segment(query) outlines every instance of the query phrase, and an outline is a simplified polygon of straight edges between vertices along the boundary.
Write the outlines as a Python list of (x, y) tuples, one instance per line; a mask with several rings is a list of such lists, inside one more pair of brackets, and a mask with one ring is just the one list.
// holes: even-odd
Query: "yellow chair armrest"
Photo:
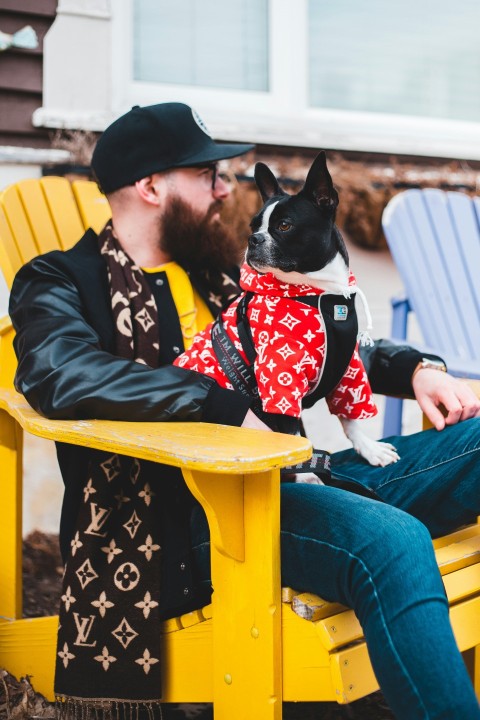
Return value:
[[(210, 525), (214, 623), (212, 627), (212, 671), (213, 695), (219, 717), (231, 717), (231, 707), (241, 707), (253, 674), (259, 684), (250, 700), (251, 708), (258, 708), (249, 717), (276, 720), (280, 717), (282, 688), (280, 558), (280, 487), (279, 468), (304, 461), (311, 456), (311, 444), (307, 439), (275, 433), (200, 423), (148, 423), (89, 420), (67, 421), (46, 419), (38, 415), (19, 394), (12, 390), (0, 389), (0, 433), (3, 438), (1, 459), (10, 477), (15, 477), (15, 468), (21, 457), (21, 436), (19, 426), (33, 434), (63, 442), (105, 450), (180, 467), (190, 490), (204, 507)], [(12, 519), (4, 531), (3, 551), (5, 555), (0, 571), (11, 589), (0, 595), (2, 616), (21, 618), (21, 485), (9, 482), (5, 489), (4, 514)], [(165, 683), (165, 692), (171, 695), (173, 678), (169, 675)]]
[(176, 422), (132, 422), (97, 420), (51, 420), (44, 418), (29, 406), (24, 397), (13, 390), (0, 389), (0, 408), (5, 410), (28, 432), (49, 439), (118, 453), (187, 469), (227, 474), (260, 472), (302, 462), (311, 456), (311, 442), (304, 438), (213, 424)]

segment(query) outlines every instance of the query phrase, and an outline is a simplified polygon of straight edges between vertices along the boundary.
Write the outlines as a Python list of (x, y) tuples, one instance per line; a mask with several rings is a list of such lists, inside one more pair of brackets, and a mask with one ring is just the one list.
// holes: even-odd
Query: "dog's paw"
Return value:
[(373, 466), (379, 466), (383, 467), (393, 463), (397, 462), (400, 458), (395, 447), (389, 443), (379, 441), (375, 441), (365, 437), (360, 442), (355, 443), (355, 450)]
[(397, 462), (400, 458), (394, 446), (389, 443), (374, 440), (365, 435), (359, 427), (359, 422), (356, 420), (351, 420), (344, 418), (340, 418), (341, 423), (345, 433), (351, 442), (356, 452), (369, 462), (373, 466), (385, 466)]
[(294, 483), (300, 483), (316, 485), (324, 485), (323, 481), (319, 477), (312, 473), (296, 473)]

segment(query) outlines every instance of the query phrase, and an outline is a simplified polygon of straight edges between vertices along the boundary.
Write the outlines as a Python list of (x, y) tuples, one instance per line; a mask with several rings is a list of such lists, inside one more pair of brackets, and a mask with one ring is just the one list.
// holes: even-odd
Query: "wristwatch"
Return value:
[(443, 372), (447, 372), (447, 368), (445, 364), (442, 360), (429, 358), (422, 358), (415, 368), (412, 375), (412, 381), (415, 376), (417, 372), (423, 369), (431, 369)]

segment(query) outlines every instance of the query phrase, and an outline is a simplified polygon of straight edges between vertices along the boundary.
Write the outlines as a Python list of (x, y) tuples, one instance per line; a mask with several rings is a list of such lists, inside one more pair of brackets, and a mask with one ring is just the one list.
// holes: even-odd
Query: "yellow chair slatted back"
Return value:
[(107, 199), (100, 191), (96, 183), (89, 181), (80, 180), (72, 182), (72, 188), (85, 228), (91, 227), (97, 234), (101, 231), (111, 216), (110, 208)]
[(0, 202), (0, 269), (3, 274), (9, 289), (13, 282), (14, 275), (23, 263), (22, 259), (9, 224)]
[(3, 273), (8, 286), (11, 287), (14, 276), (21, 266), (39, 254), (57, 249), (66, 250), (77, 242), (87, 228), (92, 227), (97, 233), (101, 230), (110, 216), (110, 210), (107, 199), (99, 190), (95, 182), (87, 181), (78, 181), (72, 186), (66, 178), (52, 176), (39, 179), (23, 180), (5, 189), (0, 195), (0, 269)]
[(60, 243), (60, 247), (64, 250), (68, 249), (74, 245), (82, 236), (85, 228), (80, 215), (71, 186), (70, 182), (63, 178), (59, 177), (49, 176), (40, 180), (40, 185), (43, 191)]
[(14, 185), (7, 188), (3, 193), (1, 197), (2, 206), (10, 226), (17, 251), (20, 258), (20, 266), (34, 257), (39, 253), (36, 243), (21, 200), (17, 185)]
[[(31, 229), (38, 255), (44, 253), (61, 248), (61, 242), (49, 211), (48, 206), (39, 181), (35, 179), (19, 181), (16, 185), (21, 203), (28, 223)], [(19, 237), (16, 242), (23, 242)]]

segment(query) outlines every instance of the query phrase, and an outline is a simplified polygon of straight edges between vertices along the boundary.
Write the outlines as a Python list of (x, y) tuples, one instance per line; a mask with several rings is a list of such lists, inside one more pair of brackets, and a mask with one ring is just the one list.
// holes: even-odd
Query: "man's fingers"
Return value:
[(462, 419), (462, 415), (463, 409), (459, 403), (455, 408), (449, 410), (447, 415), (445, 419), (445, 425), (452, 425), (458, 423)]
[(480, 408), (475, 405), (477, 404), (467, 404), (462, 408), (461, 421), (466, 420), (475, 417), (480, 414)]
[(418, 400), (419, 404), (423, 412), (437, 430), (442, 430), (445, 426), (445, 419), (443, 415), (438, 408), (431, 399), (426, 396)]
[(466, 383), (461, 383), (457, 395), (462, 407), (462, 412), (461, 419), (464, 420), (480, 415), (480, 400)]
[(462, 404), (458, 398), (457, 393), (450, 388), (443, 388), (438, 394), (438, 404), (443, 406), (447, 412), (445, 420), (445, 425), (452, 425), (458, 423), (461, 418), (463, 409)]
[(480, 402), (468, 386), (462, 383), (457, 383), (451, 392), (439, 393), (439, 400), (444, 405), (448, 412), (446, 419), (446, 425), (452, 425), (456, 423), (476, 416), (480, 411)]
[(241, 427), (260, 430), (271, 431), (271, 429), (262, 421), (250, 410), (248, 410)]
[[(480, 415), (480, 401), (469, 384), (448, 374), (429, 369), (423, 369), (414, 376), (412, 383), (415, 395), (422, 409), (435, 427), (440, 430), (446, 425), (452, 425), (460, 421), (475, 417)], [(441, 418), (440, 407), (444, 408), (446, 419)]]
[(464, 416), (462, 413), (462, 419), (468, 419), (480, 416), (480, 407), (465, 407), (464, 410)]

